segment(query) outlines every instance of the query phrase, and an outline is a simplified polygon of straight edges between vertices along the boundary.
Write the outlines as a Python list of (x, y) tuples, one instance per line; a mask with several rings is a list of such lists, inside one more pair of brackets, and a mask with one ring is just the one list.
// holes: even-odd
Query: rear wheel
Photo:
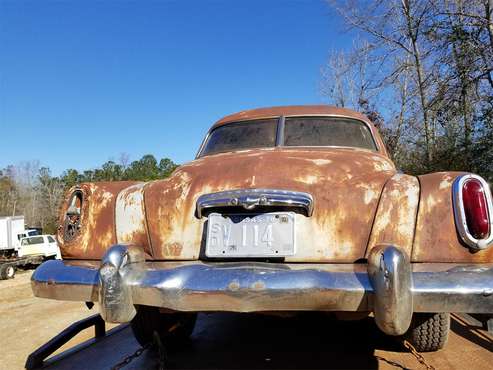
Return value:
[(136, 306), (137, 314), (131, 322), (131, 327), (135, 337), (140, 345), (144, 346), (153, 341), (153, 333), (156, 331), (163, 343), (165, 343), (169, 346), (182, 342), (189, 338), (194, 329), (197, 315), (196, 313), (161, 313), (157, 307), (143, 306)]
[(447, 342), (450, 329), (450, 313), (414, 313), (411, 325), (404, 337), (420, 352), (429, 352), (436, 351), (443, 348)]
[(0, 266), (0, 279), (3, 280), (10, 279), (14, 278), (15, 274), (15, 267), (12, 265), (5, 264)]

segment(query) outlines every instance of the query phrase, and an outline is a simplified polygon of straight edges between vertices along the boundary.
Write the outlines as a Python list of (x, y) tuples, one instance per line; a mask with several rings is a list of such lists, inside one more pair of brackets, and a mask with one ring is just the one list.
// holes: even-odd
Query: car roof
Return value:
[(294, 116), (327, 116), (349, 118), (356, 119), (365, 122), (369, 127), (373, 136), (377, 143), (378, 151), (387, 157), (388, 155), (385, 145), (375, 125), (363, 114), (350, 109), (331, 106), (329, 105), (292, 105), (288, 106), (281, 106), (267, 107), (241, 111), (226, 116), (217, 121), (211, 128), (212, 131), (215, 128), (232, 122), (245, 121), (267, 118), (274, 118), (283, 116), (287, 117)]
[(347, 117), (361, 120), (367, 122), (373, 126), (366, 116), (358, 112), (346, 108), (342, 108), (326, 105), (293, 105), (289, 106), (280, 106), (260, 108), (242, 111), (225, 116), (216, 122), (212, 127), (216, 127), (230, 122), (250, 120), (264, 118), (273, 118), (283, 116), (300, 116), (321, 115)]

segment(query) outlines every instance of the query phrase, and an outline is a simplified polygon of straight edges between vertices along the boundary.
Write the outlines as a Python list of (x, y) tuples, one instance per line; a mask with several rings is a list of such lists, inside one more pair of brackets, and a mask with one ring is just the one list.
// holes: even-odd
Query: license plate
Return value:
[(275, 212), (256, 215), (223, 215), (215, 213), (210, 214), (208, 218), (206, 246), (206, 256), (211, 257), (281, 257), (295, 255), (295, 214), (292, 212)]

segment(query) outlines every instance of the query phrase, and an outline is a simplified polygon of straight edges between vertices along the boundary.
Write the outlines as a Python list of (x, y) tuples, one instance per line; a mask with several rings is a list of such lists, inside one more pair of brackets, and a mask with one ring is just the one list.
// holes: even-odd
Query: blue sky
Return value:
[(331, 50), (343, 49), (351, 45), (350, 35), (344, 33), (342, 23), (325, 2), (317, 0), (293, 1), (85, 1), (31, 2), (0, 0), (0, 168), (23, 161), (38, 160), (57, 175), (66, 168), (86, 169), (95, 168), (111, 158), (117, 160), (122, 152), (128, 153), (132, 161), (148, 153), (182, 163), (192, 159), (205, 133), (212, 123), (224, 115), (245, 109), (263, 106), (291, 104), (313, 104), (324, 102), (319, 92), (319, 72)]

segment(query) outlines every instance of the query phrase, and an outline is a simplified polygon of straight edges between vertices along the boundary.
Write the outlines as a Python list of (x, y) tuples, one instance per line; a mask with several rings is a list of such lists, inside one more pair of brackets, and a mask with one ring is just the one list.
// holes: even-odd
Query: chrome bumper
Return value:
[(387, 334), (400, 335), (408, 329), (413, 312), (448, 312), (493, 313), (493, 264), (483, 265), (431, 264), (410, 264), (404, 254), (397, 247), (383, 246), (373, 249), (366, 264), (279, 264), (248, 262), (206, 263), (200, 261), (178, 262), (145, 262), (143, 254), (138, 247), (117, 245), (110, 248), (101, 262), (50, 260), (41, 265), (32, 276), (32, 289), (36, 297), (64, 300), (99, 302), (103, 318), (110, 322), (129, 322), (135, 314), (134, 305), (140, 304), (161, 307), (178, 311), (231, 311), (236, 312), (316, 310), (321, 311), (360, 311), (373, 312), (378, 326)]

